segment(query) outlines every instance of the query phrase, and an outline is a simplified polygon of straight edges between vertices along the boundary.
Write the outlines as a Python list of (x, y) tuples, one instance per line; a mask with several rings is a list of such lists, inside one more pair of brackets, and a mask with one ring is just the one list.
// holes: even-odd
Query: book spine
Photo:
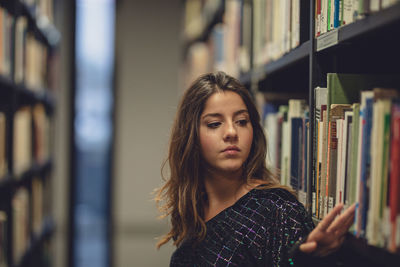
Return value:
[(299, 190), (301, 185), (299, 182), (301, 180), (300, 176), (301, 170), (301, 165), (300, 163), (302, 158), (302, 154), (301, 147), (303, 143), (303, 128), (302, 130), (303, 123), (302, 118), (291, 118), (291, 131), (292, 129), (291, 138), (291, 163), (290, 168), (291, 172), (290, 179), (290, 184), (294, 190)]
[(340, 1), (338, 0), (334, 0), (334, 22), (333, 24), (334, 28), (338, 28), (340, 25)]
[(321, 32), (321, 0), (316, 0), (316, 5), (315, 24), (316, 29), (315, 30), (315, 36), (320, 36)]
[(331, 15), (332, 9), (332, 1), (335, 1), (333, 0), (327, 0), (327, 31), (331, 31), (333, 28), (333, 21), (331, 21), (332, 19)]
[(389, 250), (392, 252), (396, 252), (397, 248), (399, 248), (399, 243), (397, 239), (399, 235), (400, 229), (399, 225), (400, 211), (400, 102), (395, 102), (392, 107), (391, 130), (391, 136), (390, 167), (390, 187), (389, 191), (390, 203), (390, 214), (391, 234), (391, 238), (389, 244)]

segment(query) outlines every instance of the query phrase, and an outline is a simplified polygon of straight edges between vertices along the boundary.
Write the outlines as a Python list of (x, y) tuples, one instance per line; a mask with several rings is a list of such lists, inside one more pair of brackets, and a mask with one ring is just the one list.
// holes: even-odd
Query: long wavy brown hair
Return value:
[[(244, 165), (242, 178), (244, 183), (249, 183), (253, 178), (265, 181), (264, 188), (281, 187), (276, 176), (266, 166), (267, 142), (260, 121), (260, 117), (255, 105), (247, 89), (236, 79), (222, 72), (203, 74), (194, 82), (184, 94), (179, 105), (170, 138), (168, 155), (162, 167), (162, 173), (165, 183), (158, 191), (155, 199), (163, 217), (171, 216), (171, 229), (157, 244), (158, 248), (173, 238), (175, 246), (179, 246), (185, 239), (190, 238), (200, 242), (206, 235), (206, 226), (204, 218), (204, 207), (208, 204), (203, 181), (202, 158), (199, 139), (199, 132), (200, 118), (206, 102), (210, 96), (217, 92), (230, 91), (237, 93), (243, 100), (248, 110), (250, 119), (253, 129), (253, 143), (248, 157)], [(165, 166), (169, 166), (169, 174), (164, 174)]]

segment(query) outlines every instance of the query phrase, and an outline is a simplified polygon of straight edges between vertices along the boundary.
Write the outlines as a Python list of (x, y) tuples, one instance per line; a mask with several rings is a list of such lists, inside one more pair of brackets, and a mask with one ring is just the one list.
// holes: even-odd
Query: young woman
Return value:
[(180, 104), (172, 130), (168, 156), (169, 174), (164, 185), (158, 192), (157, 199), (165, 216), (171, 216), (171, 231), (158, 243), (158, 248), (172, 239), (177, 248), (171, 258), (170, 266), (274, 266), (323, 264), (333, 258), (328, 256), (339, 249), (345, 238), (345, 234), (353, 222), (354, 205), (339, 216), (343, 205), (336, 206), (315, 229), (310, 217), (289, 188), (280, 185), (277, 178), (266, 168), (265, 159), (267, 150), (265, 137), (257, 110), (247, 90), (235, 79), (222, 72), (206, 74), (198, 78), (185, 93)]

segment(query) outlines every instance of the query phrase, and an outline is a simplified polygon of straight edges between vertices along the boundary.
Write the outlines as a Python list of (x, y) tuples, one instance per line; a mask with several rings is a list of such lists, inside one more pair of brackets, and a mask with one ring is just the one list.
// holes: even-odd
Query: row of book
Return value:
[(253, 17), (254, 33), (253, 42), (254, 64), (255, 68), (261, 66), (279, 58), (305, 41), (309, 39), (309, 6), (307, 1), (295, 0), (253, 0)]
[[(22, 83), (26, 85), (30, 89), (38, 91), (43, 90), (48, 87), (48, 70), (49, 68), (48, 63), (49, 59), (47, 55), (48, 51), (47, 47), (42, 43), (36, 39), (32, 31), (28, 31), (28, 23), (27, 17), (23, 16), (14, 17), (5, 9), (0, 7), (0, 64), (0, 70), (2, 75), (10, 78), (19, 84)], [(13, 25), (15, 22), (15, 34), (13, 34)], [(14, 66), (14, 70), (12, 70), (12, 66)]]
[(49, 188), (44, 179), (38, 178), (32, 178), (31, 191), (24, 187), (19, 188), (14, 195), (12, 199), (12, 215), (8, 216), (13, 216), (12, 227), (8, 227), (7, 213), (4, 211), (0, 211), (0, 266), (8, 266), (7, 253), (9, 251), (7, 245), (8, 229), (12, 229), (11, 237), (12, 239), (12, 254), (13, 262), (18, 263), (28, 248), (33, 237), (41, 234), (45, 217), (49, 213), (49, 208), (45, 201), (49, 201), (48, 196)]
[[(250, 40), (248, 35), (246, 38), (241, 38), (241, 29), (243, 5), (240, 0), (226, 0), (224, 3), (224, 10), (223, 22), (216, 24), (211, 30), (210, 36), (207, 41), (195, 43), (189, 47), (184, 68), (185, 68), (185, 72), (186, 84), (188, 84), (198, 76), (203, 73), (210, 72), (216, 70), (222, 70), (233, 75), (238, 76), (240, 72), (240, 66), (245, 64), (248, 71), (250, 68), (250, 46), (246, 51), (248, 53), (241, 51), (241, 39), (246, 40)], [(247, 55), (243, 61), (247, 62), (240, 64), (241, 54), (242, 53)]]
[[(310, 133), (310, 118), (305, 100), (290, 100), (288, 105), (265, 113), (265, 125), (270, 151), (270, 158), (278, 158), (277, 162), (268, 161), (269, 166), (281, 169), (281, 183), (290, 186), (299, 191), (299, 200), (311, 209), (314, 217), (321, 219), (338, 203), (344, 203), (346, 207), (356, 202), (356, 215), (352, 231), (356, 236), (366, 238), (371, 245), (388, 248), (392, 252), (400, 250), (400, 121), (400, 91), (395, 89), (385, 89), (400, 85), (400, 78), (395, 75), (373, 75), (328, 73), (327, 78), (327, 88), (319, 87), (315, 89), (314, 132)], [(313, 158), (309, 158), (311, 148), (313, 152)], [(311, 195), (311, 201), (307, 202), (307, 195)], [(311, 159), (313, 168), (309, 168)], [(312, 144), (307, 143), (312, 139)]]
[[(187, 81), (191, 81), (201, 73), (217, 70), (222, 70), (234, 76), (248, 72), (253, 66), (258, 67), (277, 59), (309, 38), (307, 23), (309, 19), (309, 7), (305, 1), (295, 0), (256, 0), (252, 1), (242, 0), (225, 0), (223, 21), (215, 25), (211, 30), (210, 36), (207, 41), (193, 44), (189, 48), (184, 68)], [(198, 17), (201, 22), (205, 19), (211, 20), (210, 16), (215, 14), (215, 9), (222, 4), (217, 1), (212, 8), (207, 8), (207, 3), (203, 8), (199, 1), (192, 0), (186, 2), (186, 25), (197, 25)], [(196, 30), (190, 31), (191, 27), (187, 26), (184, 31), (188, 38), (200, 33), (203, 27), (193, 26)], [(188, 35), (187, 31), (194, 33)], [(191, 10), (202, 10), (196, 12)], [(252, 58), (254, 62), (252, 67)]]
[[(14, 115), (13, 142), (13, 158), (14, 174), (18, 176), (30, 168), (33, 161), (39, 164), (45, 163), (48, 158), (51, 144), (50, 135), (51, 128), (49, 119), (42, 104), (38, 104), (33, 107), (25, 107), (16, 111)], [(0, 111), (0, 179), (4, 178), (7, 171), (7, 165), (8, 161), (6, 155), (6, 117), (4, 113)]]
[(355, 21), (363, 18), (367, 15), (389, 7), (400, 1), (397, 0), (315, 0), (315, 36), (319, 36), (325, 33), (354, 22)]

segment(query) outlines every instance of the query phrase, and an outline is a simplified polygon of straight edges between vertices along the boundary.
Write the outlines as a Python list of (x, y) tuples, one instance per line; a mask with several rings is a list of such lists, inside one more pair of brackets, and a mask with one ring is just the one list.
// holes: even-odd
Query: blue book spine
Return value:
[(302, 150), (303, 134), (303, 118), (292, 118), (291, 121), (292, 132), (291, 135), (291, 164), (290, 168), (291, 172), (290, 179), (290, 184), (294, 190), (298, 190), (301, 183)]
[(339, 17), (340, 9), (340, 2), (342, 1), (338, 0), (334, 0), (334, 28), (338, 28), (340, 25), (340, 15)]
[(361, 237), (365, 237), (367, 221), (367, 216), (369, 205), (369, 186), (368, 188), (370, 178), (371, 156), (371, 135), (372, 129), (373, 107), (373, 98), (367, 99), (366, 104), (366, 109), (365, 120), (366, 118), (365, 127), (366, 132), (365, 137), (365, 150), (363, 151), (365, 158), (365, 162), (364, 167), (362, 171), (362, 186), (363, 184), (362, 190), (363, 192), (362, 197), (362, 201), (361, 220)]

